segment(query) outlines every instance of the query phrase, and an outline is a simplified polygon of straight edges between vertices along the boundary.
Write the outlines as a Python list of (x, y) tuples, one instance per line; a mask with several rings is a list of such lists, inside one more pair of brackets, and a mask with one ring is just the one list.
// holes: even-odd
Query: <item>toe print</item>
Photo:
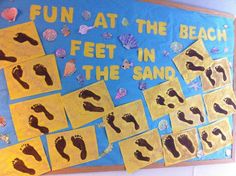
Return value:
[(129, 114), (126, 114), (121, 118), (128, 123), (133, 123), (136, 131), (137, 130), (140, 128), (140, 127), (133, 115), (128, 113)]
[(93, 98), (93, 99), (98, 101), (102, 98), (100, 96), (89, 90), (83, 90), (79, 93), (79, 97), (84, 99), (89, 98)]
[(215, 112), (220, 113), (226, 115), (228, 114), (228, 112), (222, 108), (221, 107), (219, 104), (215, 103), (214, 103), (213, 107), (215, 111)]
[(45, 134), (49, 133), (49, 129), (47, 127), (41, 126), (38, 125), (38, 121), (37, 117), (36, 117), (32, 115), (29, 117), (29, 125), (34, 128), (40, 131), (41, 133)]
[(20, 43), (29, 42), (31, 45), (36, 46), (38, 45), (38, 41), (37, 41), (30, 37), (26, 34), (22, 33), (18, 33), (17, 32), (16, 37), (13, 38), (14, 40)]
[(116, 133), (120, 133), (121, 132), (120, 128), (115, 125), (114, 123), (115, 117), (114, 118), (114, 113), (113, 112), (109, 114), (108, 114), (106, 118), (107, 122)]
[(185, 115), (182, 111), (178, 111), (177, 114), (177, 116), (179, 120), (189, 124), (192, 125), (193, 123), (193, 121), (191, 120), (187, 120), (185, 117)]
[(30, 155), (34, 157), (36, 159), (34, 160), (41, 161), (42, 161), (42, 159), (38, 152), (36, 151), (34, 147), (28, 144), (23, 144), (21, 147), (21, 151), (26, 155)]
[(232, 106), (236, 111), (236, 105), (231, 98), (226, 97), (224, 100), (224, 101), (226, 104)]
[(33, 66), (34, 72), (35, 70), (36, 75), (40, 76), (44, 76), (45, 77), (45, 81), (48, 86), (52, 86), (53, 84), (53, 82), (48, 72), (46, 67), (40, 64), (37, 64)]
[(71, 141), (72, 141), (74, 146), (78, 148), (81, 152), (80, 156), (82, 160), (85, 160), (87, 156), (87, 152), (85, 144), (83, 139), (80, 135), (76, 135), (71, 137)]
[(46, 117), (50, 120), (53, 120), (54, 118), (54, 116), (50, 113), (49, 113), (45, 107), (41, 104), (36, 104), (32, 106), (31, 109), (35, 111), (33, 112), (40, 113), (44, 113)]
[(104, 108), (102, 107), (98, 107), (89, 102), (85, 101), (83, 104), (83, 106), (86, 111), (95, 112), (104, 112)]
[(23, 71), (20, 65), (17, 65), (17, 66), (13, 68), (12, 73), (13, 78), (17, 81), (18, 81), (19, 84), (25, 89), (29, 89), (30, 86), (24, 81), (20, 79), (23, 77)]
[(218, 65), (220, 66), (216, 66), (215, 69), (217, 72), (222, 74), (223, 78), (224, 82), (225, 80), (226, 82), (227, 78), (225, 71), (222, 66)]
[(146, 147), (147, 150), (152, 151), (153, 149), (153, 148), (145, 139), (141, 138), (140, 138), (136, 140), (135, 143), (136, 144), (141, 147)]
[(186, 67), (188, 70), (195, 71), (203, 71), (206, 69), (204, 67), (200, 66), (195, 66), (192, 62), (188, 62), (186, 63)]
[(185, 52), (185, 56), (186, 55), (190, 57), (196, 57), (200, 60), (203, 61), (203, 56), (199, 54), (196, 50), (189, 48), (191, 49), (189, 49)]
[(200, 118), (200, 121), (203, 122), (204, 122), (204, 118), (201, 112), (198, 107), (191, 107), (190, 110), (193, 114), (198, 114)]
[(182, 134), (184, 135), (180, 135), (178, 138), (179, 143), (185, 147), (186, 147), (189, 152), (194, 153), (195, 149), (195, 147), (194, 147), (192, 142), (186, 134)]
[(168, 135), (164, 140), (164, 144), (167, 148), (170, 153), (176, 158), (180, 157), (180, 153), (177, 151), (174, 141), (173, 137), (170, 135)]
[(222, 129), (216, 128), (214, 128), (212, 132), (214, 135), (219, 136), (220, 135), (222, 140), (225, 141), (226, 141), (226, 137), (221, 130)]
[(211, 148), (212, 148), (212, 144), (209, 140), (208, 142), (208, 134), (204, 131), (203, 130), (201, 137), (204, 142), (207, 143), (208, 147)]
[(206, 76), (210, 82), (213, 87), (215, 85), (215, 81), (212, 77), (213, 72), (212, 71), (210, 67), (206, 70), (206, 73), (205, 71)]
[(18, 59), (12, 56), (6, 56), (4, 52), (1, 50), (0, 51), (0, 61), (14, 62), (18, 61), (16, 60)]
[(20, 172), (30, 174), (28, 175), (33, 175), (35, 174), (35, 170), (27, 167), (23, 161), (24, 160), (18, 159), (20, 158), (15, 158), (12, 162), (14, 169), (15, 169)]
[(178, 94), (173, 88), (169, 88), (171, 89), (168, 89), (167, 94), (168, 95), (171, 97), (176, 97), (180, 103), (183, 103), (184, 101), (184, 99), (180, 96)]
[(57, 151), (60, 155), (60, 156), (68, 161), (70, 161), (70, 159), (69, 155), (64, 152), (66, 146), (66, 142), (63, 136), (58, 137), (55, 141), (55, 146), (57, 150)]
[(145, 156), (143, 156), (143, 154), (138, 150), (137, 149), (134, 153), (134, 156), (139, 160), (148, 162), (149, 160), (150, 162), (150, 158)]

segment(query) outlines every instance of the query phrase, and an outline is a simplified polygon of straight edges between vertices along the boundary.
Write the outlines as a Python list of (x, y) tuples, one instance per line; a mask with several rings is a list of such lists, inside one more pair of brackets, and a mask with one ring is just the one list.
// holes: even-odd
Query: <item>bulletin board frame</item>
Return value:
[[(197, 7), (182, 4), (178, 3), (171, 2), (159, 0), (140, 0), (140, 1), (152, 3), (161, 5), (171, 7), (177, 8), (190, 11), (198, 12), (211, 15), (228, 18), (234, 19), (234, 33), (236, 37), (236, 17), (234, 15), (227, 13), (208, 9)], [(90, 167), (72, 168), (68, 168), (56, 171), (53, 171), (46, 174), (63, 174), (78, 173), (95, 172), (116, 171), (120, 171), (125, 170), (125, 166), (123, 165), (114, 165), (112, 166), (102, 166)], [(199, 161), (183, 162), (170, 166), (171, 167), (195, 166), (203, 165), (222, 164), (236, 162), (236, 145), (234, 142), (232, 149), (232, 158), (227, 159), (209, 160), (203, 161)], [(154, 163), (144, 168), (150, 169), (151, 168), (165, 168), (164, 163)], [(236, 48), (234, 48), (234, 78), (236, 78)], [(234, 128), (233, 129), (233, 141), (236, 141), (236, 128)], [(234, 113), (233, 118), (233, 126), (235, 127), (236, 125), (236, 116)], [(236, 79), (234, 79), (233, 82), (233, 86), (235, 93), (236, 91)], [(236, 45), (236, 38), (235, 36), (234, 38), (234, 42)]]

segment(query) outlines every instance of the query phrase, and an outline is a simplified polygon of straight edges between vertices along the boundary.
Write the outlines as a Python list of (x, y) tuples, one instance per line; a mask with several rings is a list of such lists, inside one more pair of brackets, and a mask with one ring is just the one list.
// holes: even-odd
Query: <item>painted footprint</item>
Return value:
[(20, 149), (25, 155), (30, 155), (34, 157), (36, 159), (34, 160), (41, 161), (42, 161), (42, 159), (38, 152), (36, 151), (34, 147), (29, 144), (23, 144)]
[[(165, 100), (162, 96), (158, 95), (157, 94), (156, 103), (160, 105), (166, 106), (165, 101)], [(174, 104), (170, 103), (167, 105), (168, 107), (173, 109), (175, 107)]]
[(72, 141), (74, 146), (78, 148), (81, 152), (80, 156), (82, 160), (85, 160), (87, 156), (87, 152), (85, 144), (83, 139), (80, 135), (76, 135), (71, 137), (71, 141)]
[(185, 52), (185, 56), (186, 55), (190, 57), (196, 57), (200, 60), (203, 61), (203, 56), (199, 54), (196, 50), (189, 48), (191, 49), (189, 49)]
[(183, 134), (181, 135), (177, 138), (180, 144), (186, 147), (186, 148), (190, 153), (194, 153), (195, 149), (195, 148), (192, 142), (186, 134)]
[(152, 151), (153, 151), (153, 147), (144, 139), (142, 138), (140, 138), (136, 140), (135, 143), (136, 144), (141, 147), (146, 147), (147, 150)]
[(45, 107), (41, 104), (36, 104), (32, 106), (31, 109), (35, 111), (33, 112), (40, 113), (44, 113), (46, 117), (50, 120), (53, 120), (54, 118), (54, 116), (50, 113), (49, 113)]
[(89, 102), (85, 101), (84, 103), (83, 101), (83, 106), (85, 110), (85, 111), (96, 112), (104, 112), (104, 108), (102, 107), (98, 107)]
[(236, 106), (232, 99), (227, 97), (226, 98), (225, 97), (223, 101), (226, 103), (226, 104), (232, 106), (236, 111)]
[(220, 135), (222, 140), (225, 141), (226, 141), (226, 137), (223, 133), (219, 128), (214, 128), (212, 132), (214, 135), (219, 136)]
[(86, 90), (83, 90), (79, 93), (79, 97), (84, 99), (89, 98), (93, 98), (93, 99), (98, 101), (102, 98), (100, 96), (89, 90), (85, 89)]
[(190, 111), (194, 114), (198, 114), (200, 116), (200, 120), (203, 124), (204, 121), (204, 118), (201, 111), (200, 111), (198, 107), (190, 107)]
[(49, 133), (49, 129), (47, 127), (41, 126), (38, 125), (38, 121), (37, 117), (36, 117), (32, 115), (29, 117), (29, 125), (34, 128), (38, 130), (42, 133), (44, 134), (48, 134)]
[(114, 118), (114, 113), (112, 112), (113, 113), (109, 113), (106, 118), (107, 122), (116, 133), (121, 133), (121, 132), (120, 128), (115, 125), (114, 123), (115, 117)]
[(22, 80), (21, 79), (23, 76), (23, 71), (20, 65), (18, 65), (14, 67), (12, 71), (12, 75), (15, 80), (25, 89), (29, 89), (30, 85), (29, 87), (29, 84)]
[(149, 162), (150, 161), (150, 157), (144, 156), (143, 155), (139, 150), (137, 150), (134, 152), (134, 156), (137, 157), (135, 158), (141, 161), (144, 161)]
[(207, 143), (208, 147), (211, 148), (212, 148), (212, 144), (209, 140), (208, 142), (208, 135), (204, 130), (201, 135), (202, 140), (206, 143)]
[(43, 76), (45, 77), (45, 81), (48, 86), (52, 86), (53, 84), (53, 82), (48, 72), (46, 67), (40, 64), (37, 64), (33, 66), (34, 72), (35, 70), (35, 74), (39, 76)]
[(171, 88), (167, 90), (167, 95), (169, 95), (171, 97), (176, 97), (180, 103), (183, 103), (184, 101), (184, 99), (180, 96), (178, 94), (173, 88)]
[(27, 35), (28, 34), (22, 33), (18, 33), (17, 32), (16, 37), (13, 38), (14, 40), (20, 43), (29, 42), (31, 45), (36, 46), (38, 45), (38, 41), (35, 40)]
[(213, 107), (215, 111), (215, 112), (226, 115), (228, 114), (228, 112), (222, 108), (221, 107), (219, 104), (215, 103), (214, 103)]
[(137, 130), (140, 128), (140, 127), (136, 120), (132, 114), (128, 113), (129, 114), (124, 114), (126, 115), (122, 116), (122, 119), (128, 123), (133, 123), (136, 131)]
[(186, 67), (188, 70), (195, 71), (203, 71), (206, 69), (204, 67), (200, 66), (195, 66), (192, 62), (188, 62), (186, 63)]
[(24, 160), (18, 159), (20, 158), (15, 158), (12, 162), (14, 169), (18, 170), (17, 171), (31, 175), (34, 175), (36, 173), (34, 169), (28, 168), (23, 161)]
[(57, 150), (57, 151), (60, 155), (61, 157), (65, 159), (66, 159), (69, 163), (70, 159), (69, 155), (64, 152), (66, 146), (66, 142), (64, 137), (62, 136), (58, 137), (57, 137), (55, 141), (55, 146)]
[(6, 56), (4, 52), (1, 50), (0, 51), (0, 61), (14, 62), (18, 61), (17, 60), (17, 58), (12, 56)]
[(170, 135), (169, 135), (164, 139), (164, 143), (170, 153), (176, 158), (180, 157), (180, 153), (177, 151), (174, 141), (173, 137)]
[(181, 111), (178, 111), (177, 114), (177, 118), (181, 121), (182, 121), (191, 125), (193, 124), (193, 121), (192, 120), (188, 120), (185, 118), (185, 114)]
[(215, 67), (215, 69), (217, 72), (222, 74), (223, 78), (224, 82), (225, 80), (226, 82), (227, 78), (225, 71), (222, 66), (219, 65)]
[(213, 87), (215, 85), (215, 81), (212, 77), (212, 75), (213, 73), (211, 68), (209, 67), (206, 71), (206, 73), (205, 71), (206, 76), (210, 82)]

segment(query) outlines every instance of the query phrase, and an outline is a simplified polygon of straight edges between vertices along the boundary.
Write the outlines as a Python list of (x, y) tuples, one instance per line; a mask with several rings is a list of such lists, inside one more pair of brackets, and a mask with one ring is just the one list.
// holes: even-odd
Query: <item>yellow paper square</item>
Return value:
[[(67, 114), (69, 118), (73, 128), (76, 128), (84, 125), (97, 119), (102, 117), (110, 112), (114, 107), (113, 103), (104, 81), (100, 81), (98, 82), (93, 84), (73, 92), (63, 96), (63, 101), (66, 111)], [(89, 104), (93, 104), (92, 105), (97, 107), (95, 111), (89, 111), (87, 107), (89, 107)], [(95, 98), (92, 97), (94, 96)]]
[[(54, 55), (49, 55), (45, 56), (29, 60), (29, 61), (17, 64), (18, 65), (13, 65), (4, 69), (5, 75), (7, 82), (8, 87), (10, 96), (11, 99), (15, 99), (38, 94), (44, 93), (61, 89), (61, 85), (55, 57)], [(22, 70), (22, 75), (20, 75), (20, 74)], [(46, 74), (48, 76), (45, 76), (45, 72)], [(37, 71), (34, 70), (36, 69)]]
[(205, 69), (212, 65), (213, 61), (207, 51), (202, 40), (200, 39), (194, 43), (181, 53), (174, 58), (173, 60), (176, 66), (184, 79), (186, 83), (189, 83), (202, 74), (203, 74)]
[[(154, 120), (159, 118), (173, 111), (179, 107), (180, 106), (184, 105), (185, 101), (184, 95), (183, 95), (182, 91), (181, 86), (177, 78), (175, 78), (171, 80), (163, 83), (159, 85), (155, 86), (144, 91), (143, 92), (146, 102), (152, 118)], [(169, 97), (168, 92), (172, 91), (174, 90), (180, 98), (180, 101), (178, 97), (176, 96), (170, 96)], [(160, 103), (157, 103), (157, 99), (158, 101)], [(173, 107), (174, 104), (174, 109)]]
[(185, 99), (187, 100), (185, 105), (178, 108), (179, 109), (169, 113), (173, 132), (177, 132), (191, 128), (199, 125), (204, 123), (206, 121), (205, 116), (205, 110), (203, 102), (202, 97), (201, 95), (196, 95)]
[(226, 86), (226, 87), (204, 95), (204, 101), (206, 106), (208, 117), (208, 119), (210, 122), (215, 121), (221, 118), (231, 115), (232, 113), (236, 113), (236, 98), (232, 87), (230, 86)]
[(54, 134), (48, 135), (47, 136), (47, 140), (49, 148), (49, 152), (52, 169), (53, 170), (57, 170), (84, 163), (87, 162), (98, 159), (99, 156), (96, 136), (95, 127), (93, 126), (89, 126), (89, 127), (73, 130)]
[[(162, 138), (162, 142), (164, 154), (165, 165), (168, 166), (173, 165), (179, 163), (183, 161), (189, 160), (195, 158), (198, 150), (198, 143), (197, 130), (194, 128), (189, 130), (178, 133), (175, 133), (163, 136)], [(174, 151), (173, 146), (175, 146), (175, 150)]]
[[(126, 169), (128, 173), (131, 173), (137, 171), (137, 170), (149, 165), (163, 158), (162, 152), (161, 139), (157, 130), (158, 129), (155, 129), (139, 135), (126, 140), (119, 143)], [(144, 157), (139, 157), (142, 156)]]
[[(54, 94), (56, 95), (52, 95), (44, 97), (26, 101), (14, 104), (11, 104), (10, 107), (12, 118), (18, 139), (19, 141), (31, 138), (52, 132), (62, 129), (67, 128), (68, 126), (66, 117), (63, 104), (61, 99), (61, 95), (59, 94)], [(38, 126), (40, 126), (40, 128), (36, 127), (34, 127), (34, 123), (38, 120)]]
[[(1, 175), (8, 176), (27, 176), (32, 175), (37, 176), (41, 175), (50, 171), (50, 169), (44, 149), (40, 138), (35, 138), (30, 140), (29, 140), (0, 150), (1, 154), (0, 161), (3, 164), (0, 164)], [(24, 164), (24, 169), (22, 169)]]
[(207, 155), (215, 152), (233, 143), (232, 135), (232, 131), (229, 123), (228, 118), (224, 118), (226, 119), (222, 119), (211, 124), (210, 125), (199, 128), (199, 133), (201, 137), (201, 142), (203, 147), (203, 151), (205, 155)]
[(220, 58), (222, 59), (215, 60), (211, 67), (207, 68), (201, 76), (202, 86), (204, 91), (207, 91), (221, 87), (231, 83), (230, 68), (230, 66), (227, 58)]
[(148, 126), (147, 122), (143, 105), (141, 100), (138, 100), (133, 102), (122, 105), (117, 107), (103, 118), (109, 142), (112, 143), (119, 140), (129, 137), (142, 132), (146, 130), (148, 130)]
[[(26, 23), (25, 23), (10, 27), (2, 29), (0, 29), (0, 44), (1, 42), (0, 51), (0, 69), (9, 66), (13, 64), (17, 64), (22, 62), (36, 57), (43, 56), (45, 53), (43, 48), (35, 25), (34, 22), (28, 22)], [(36, 41), (33, 41), (29, 42), (28, 38), (31, 38)]]

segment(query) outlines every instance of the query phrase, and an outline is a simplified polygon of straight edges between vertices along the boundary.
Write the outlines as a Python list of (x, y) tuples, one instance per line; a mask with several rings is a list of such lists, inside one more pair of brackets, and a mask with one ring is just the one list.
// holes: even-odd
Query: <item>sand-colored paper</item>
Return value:
[(209, 67), (205, 70), (204, 74), (201, 75), (201, 79), (203, 90), (206, 91), (212, 90), (226, 85), (231, 83), (230, 68), (230, 66), (227, 58), (220, 58), (222, 59), (215, 60), (211, 67)]
[(171, 122), (173, 133), (177, 132), (191, 128), (202, 124), (206, 122), (205, 115), (206, 117), (205, 110), (203, 100), (201, 95), (196, 95), (185, 99), (187, 100), (185, 105), (178, 108), (179, 109), (172, 112), (169, 114)]
[(86, 124), (104, 116), (108, 114), (114, 107), (113, 103), (105, 83), (104, 81), (100, 81), (93, 84), (63, 96), (63, 101), (65, 108), (67, 114), (69, 118), (73, 128), (81, 127), (82, 126)]
[(213, 60), (212, 59), (208, 53), (206, 49), (202, 40), (200, 39), (198, 40), (186, 49), (174, 58), (173, 60), (176, 66), (184, 79), (186, 83), (190, 83), (192, 81), (197, 77), (203, 74), (205, 69), (206, 69), (213, 64)]
[(201, 137), (201, 141), (203, 148), (203, 153), (206, 155), (213, 153), (233, 143), (232, 135), (232, 131), (229, 123), (228, 118), (224, 118), (211, 124), (207, 126), (202, 127), (198, 129)]
[(208, 117), (208, 119), (210, 122), (215, 121), (227, 116), (231, 115), (232, 113), (236, 113), (236, 98), (232, 87), (230, 85), (223, 88), (210, 93), (204, 95), (204, 101), (206, 106)]
[(105, 117), (104, 115), (103, 121), (105, 125), (106, 131), (106, 133), (108, 137), (109, 142), (112, 143), (137, 134), (142, 132), (146, 130), (148, 130), (148, 126), (147, 122), (143, 105), (141, 100), (139, 100), (116, 107), (110, 112)]
[(172, 165), (188, 160), (195, 158), (198, 150), (198, 141), (197, 130), (194, 128), (189, 130), (180, 132), (181, 133), (175, 133), (163, 136), (162, 139), (162, 143), (163, 147), (164, 155), (165, 166), (169, 166)]
[(154, 130), (149, 131), (134, 137), (128, 139), (119, 143), (120, 148), (123, 158), (125, 164), (126, 170), (128, 173), (132, 173), (153, 163), (163, 158), (162, 148), (161, 143), (161, 139), (157, 130), (158, 129), (154, 129)]
[(144, 90), (143, 92), (146, 102), (152, 118), (154, 120), (159, 118), (170, 113), (175, 110), (180, 106), (181, 106), (185, 104), (185, 98), (182, 91), (181, 86), (177, 78), (165, 82), (148, 89)]
[(0, 44), (1, 42), (0, 49), (0, 69), (3, 68), (7, 67), (13, 64), (17, 64), (22, 62), (36, 57), (43, 56), (45, 53), (41, 42), (35, 25), (34, 22), (29, 22), (25, 23), (6, 28), (2, 29), (0, 29)]
[(2, 164), (0, 165), (1, 175), (8, 176), (28, 176), (30, 175), (37, 176), (41, 175), (50, 171), (50, 167), (48, 163), (46, 155), (40, 138), (36, 138), (29, 140), (0, 150), (1, 154), (0, 161)]
[(15, 104), (11, 104), (10, 107), (12, 118), (18, 139), (19, 141), (24, 140), (35, 137), (52, 132), (63, 129), (68, 127), (68, 125), (60, 93), (44, 97), (26, 101), (17, 103)]
[(48, 135), (47, 136), (47, 140), (49, 148), (49, 152), (52, 169), (53, 170), (57, 170), (84, 163), (94, 160), (98, 159), (99, 156), (98, 151), (97, 140), (96, 136), (95, 127), (93, 126), (89, 126), (89, 127), (73, 130), (54, 134)]
[(29, 60), (30, 61), (23, 62), (16, 65), (13, 65), (4, 69), (5, 76), (6, 78), (10, 96), (11, 99), (15, 99), (38, 94), (44, 93), (61, 89), (61, 84), (58, 70), (56, 61), (54, 55), (48, 55), (41, 57)]

